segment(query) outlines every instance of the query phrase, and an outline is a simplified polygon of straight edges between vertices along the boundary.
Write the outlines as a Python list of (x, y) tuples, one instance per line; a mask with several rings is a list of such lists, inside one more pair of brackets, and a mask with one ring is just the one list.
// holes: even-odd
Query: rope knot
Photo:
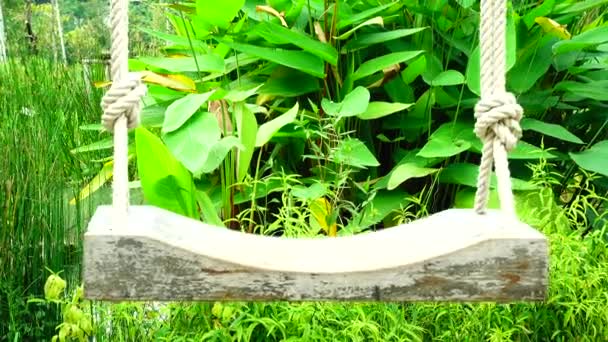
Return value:
[(141, 110), (140, 101), (147, 94), (147, 89), (145, 85), (141, 80), (140, 74), (134, 73), (129, 73), (127, 78), (118, 81), (114, 81), (109, 89), (104, 96), (101, 104), (104, 112), (102, 116), (102, 123), (108, 131), (113, 131), (115, 121), (124, 114), (127, 118), (127, 125), (129, 129), (137, 127), (140, 121), (139, 115)]
[(484, 143), (496, 139), (502, 143), (507, 151), (511, 150), (516, 146), (518, 139), (522, 136), (522, 131), (519, 123), (523, 115), (523, 108), (518, 104), (514, 95), (505, 91), (504, 93), (496, 93), (481, 99), (475, 107), (475, 114), (476, 122), (474, 132)]

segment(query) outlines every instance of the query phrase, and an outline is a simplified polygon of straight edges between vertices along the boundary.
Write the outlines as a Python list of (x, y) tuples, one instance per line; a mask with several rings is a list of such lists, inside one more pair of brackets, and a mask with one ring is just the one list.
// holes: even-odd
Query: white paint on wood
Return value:
[(84, 279), (86, 296), (92, 299), (125, 300), (362, 300), (403, 301), (426, 300), (479, 301), (539, 300), (544, 298), (547, 285), (548, 261), (547, 241), (544, 236), (530, 227), (493, 211), (485, 215), (477, 215), (471, 210), (451, 209), (405, 225), (348, 237), (293, 239), (247, 234), (209, 225), (150, 206), (130, 206), (128, 227), (112, 227), (111, 207), (99, 207), (91, 221), (85, 239)]

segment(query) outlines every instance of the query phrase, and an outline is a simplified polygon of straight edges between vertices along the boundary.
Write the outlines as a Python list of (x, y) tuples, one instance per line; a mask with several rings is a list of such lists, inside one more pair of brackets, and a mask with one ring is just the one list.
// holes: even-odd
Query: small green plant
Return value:
[(52, 273), (47, 279), (44, 286), (45, 299), (30, 299), (28, 303), (38, 303), (44, 305), (55, 305), (61, 308), (62, 321), (56, 328), (57, 334), (52, 337), (51, 342), (60, 342), (77, 340), (78, 341), (88, 341), (88, 336), (91, 336), (93, 332), (92, 323), (92, 316), (83, 307), (83, 290), (82, 286), (78, 287), (71, 296), (66, 295), (66, 281), (60, 277), (58, 273)]

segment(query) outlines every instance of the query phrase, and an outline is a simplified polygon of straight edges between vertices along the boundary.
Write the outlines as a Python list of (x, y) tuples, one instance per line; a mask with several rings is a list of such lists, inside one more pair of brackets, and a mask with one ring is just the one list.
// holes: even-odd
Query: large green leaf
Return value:
[(608, 177), (608, 140), (604, 140), (597, 143), (590, 148), (582, 152), (570, 153), (570, 157), (572, 158), (574, 162), (582, 168), (589, 171), (598, 173)]
[(557, 124), (546, 123), (535, 119), (528, 118), (524, 118), (521, 122), (521, 126), (523, 130), (532, 130), (555, 138), (566, 141), (578, 144), (583, 144), (584, 142), (579, 138), (575, 135), (570, 132), (565, 128)]
[(221, 73), (225, 71), (224, 60), (219, 56), (215, 54), (199, 54), (195, 57), (179, 57), (172, 58), (162, 57), (141, 57), (137, 60), (149, 67), (167, 71), (172, 73), (193, 72), (201, 71), (202, 72), (216, 72)]
[(372, 59), (362, 63), (352, 76), (353, 80), (356, 80), (368, 76), (372, 75), (377, 72), (379, 72), (396, 64), (403, 63), (408, 61), (418, 56), (425, 51), (405, 51), (403, 52), (397, 52), (388, 54), (378, 57)]
[(205, 104), (215, 91), (211, 91), (203, 94), (190, 94), (174, 102), (166, 109), (162, 130), (163, 133), (168, 133), (178, 129), (195, 113)]
[(290, 110), (275, 118), (259, 126), (257, 133), (255, 146), (260, 147), (264, 145), (283, 127), (288, 124), (293, 122), (296, 118), (299, 108), (299, 103), (297, 102)]
[(436, 173), (440, 169), (422, 167), (415, 163), (406, 163), (399, 165), (392, 170), (390, 176), (388, 180), (387, 189), (392, 190), (399, 186), (402, 183), (409, 179), (414, 178), (418, 178), (425, 177), (431, 174)]
[(459, 71), (455, 70), (448, 70), (440, 73), (431, 81), (431, 86), (449, 86), (463, 84), (465, 81), (465, 77)]
[(350, 52), (365, 48), (372, 45), (381, 43), (405, 37), (419, 32), (424, 30), (429, 27), (422, 27), (418, 28), (399, 29), (391, 31), (372, 33), (366, 33), (358, 35), (357, 37), (350, 40), (347, 43), (343, 48), (342, 52), (348, 51)]
[(321, 103), (323, 110), (329, 115), (341, 117), (352, 117), (364, 113), (368, 106), (370, 98), (370, 94), (366, 87), (358, 86), (345, 96), (342, 102), (336, 103), (330, 101), (324, 98)]
[(584, 82), (568, 81), (563, 81), (554, 86), (554, 90), (561, 90), (571, 94), (581, 99), (585, 98), (600, 101), (608, 101), (608, 80), (601, 81), (595, 81), (583, 83)]
[(299, 96), (317, 91), (321, 89), (319, 78), (310, 75), (297, 70), (281, 66), (278, 66), (271, 74), (259, 91), (262, 94), (287, 97), (294, 97)]
[(150, 204), (182, 215), (194, 218), (197, 217), (194, 182), (191, 175), (185, 167), (178, 161), (173, 156), (159, 138), (141, 126), (135, 130), (135, 137), (137, 156), (138, 173), (146, 201)]
[(348, 138), (341, 141), (334, 154), (334, 161), (337, 163), (363, 168), (370, 166), (374, 167), (380, 165), (380, 164), (372, 153), (363, 142), (355, 138)]
[(544, 36), (533, 45), (527, 48), (512, 69), (508, 72), (507, 80), (509, 87), (514, 91), (520, 93), (528, 91), (550, 68), (552, 61), (552, 47), (557, 38), (549, 36)]
[(322, 59), (310, 53), (303, 51), (288, 50), (277, 48), (270, 48), (234, 42), (223, 41), (221, 42), (234, 49), (242, 52), (251, 55), (307, 73), (320, 78), (325, 77), (325, 65)]
[[(479, 166), (474, 164), (466, 163), (455, 163), (449, 165), (440, 171), (438, 182), (443, 183), (463, 185), (473, 187), (477, 187), (477, 180), (479, 173)], [(526, 181), (515, 178), (511, 178), (512, 186), (512, 190), (533, 190), (537, 188), (536, 186)], [(490, 186), (492, 189), (496, 188), (497, 181), (495, 173), (493, 171), (491, 178)]]
[(256, 139), (258, 128), (257, 121), (254, 113), (250, 111), (244, 103), (237, 103), (234, 105), (235, 113), (235, 117), (237, 125), (237, 130), (243, 149), (238, 156), (238, 160), (237, 181), (242, 181), (247, 174), (254, 151), (256, 143)]
[(212, 145), (210, 149), (206, 159), (202, 165), (199, 171), (202, 173), (210, 173), (217, 169), (221, 164), (224, 160), (229, 152), (235, 148), (237, 148), (242, 151), (243, 147), (238, 138), (234, 136), (228, 136), (223, 138), (219, 141)]
[(578, 51), (599, 45), (603, 43), (608, 42), (608, 26), (601, 26), (589, 30), (582, 33), (573, 37), (569, 40), (564, 40), (557, 43), (553, 45), (553, 54), (561, 54), (573, 51)]
[(208, 157), (211, 147), (221, 139), (221, 130), (217, 121), (213, 114), (207, 112), (202, 113), (198, 113), (191, 118), (188, 122), (179, 129), (164, 135), (163, 139), (169, 149), (178, 160), (186, 166), (194, 175), (199, 175)]
[(375, 102), (370, 102), (364, 112), (357, 114), (357, 118), (364, 120), (369, 120), (381, 118), (406, 109), (414, 105), (410, 103), (405, 103), (383, 102), (377, 101)]
[(458, 123), (446, 123), (441, 126), (431, 135), (429, 140), (418, 153), (419, 156), (426, 158), (445, 158), (459, 154), (471, 148), (470, 137), (473, 128), (469, 125), (457, 122)]
[(245, 3), (245, 0), (224, 0), (220, 1), (198, 0), (196, 2), (196, 11), (199, 18), (208, 24), (222, 28), (228, 28), (229, 24), (233, 20)]
[[(468, 63), (466, 71), (466, 82), (469, 89), (477, 95), (480, 95), (480, 50), (478, 45), (472, 53), (468, 60)], [(517, 57), (516, 53), (517, 51), (517, 36), (516, 27), (512, 13), (510, 11), (507, 21), (506, 64), (506, 71), (508, 71), (515, 65)]]
[(163, 138), (167, 146), (174, 156), (188, 168), (194, 175), (198, 175), (211, 172), (217, 168), (224, 159), (229, 151), (235, 147), (241, 147), (240, 142), (235, 136), (229, 136), (221, 139), (221, 129), (215, 116), (207, 112), (196, 114), (184, 125), (179, 129), (164, 135)]
[(529, 30), (533, 26), (537, 17), (544, 17), (550, 14), (554, 6), (555, 6), (556, 0), (544, 0), (540, 5), (533, 9), (527, 12), (527, 14), (522, 18)]
[(328, 44), (319, 41), (312, 38), (307, 34), (288, 29), (280, 25), (270, 22), (262, 22), (256, 26), (255, 30), (259, 35), (265, 39), (279, 41), (283, 44), (292, 44), (308, 52), (321, 58), (332, 65), (337, 65), (338, 59), (338, 53), (335, 48)]

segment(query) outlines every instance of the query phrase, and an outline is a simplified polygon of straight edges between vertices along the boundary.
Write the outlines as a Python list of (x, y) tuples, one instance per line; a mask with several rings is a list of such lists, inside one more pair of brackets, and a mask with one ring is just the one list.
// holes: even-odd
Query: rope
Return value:
[(129, 202), (128, 171), (128, 129), (136, 127), (139, 123), (140, 105), (141, 98), (146, 94), (146, 88), (138, 75), (128, 73), (128, 0), (111, 0), (111, 25), (112, 29), (111, 36), (112, 40), (111, 51), (111, 63), (112, 85), (103, 98), (101, 105), (104, 111), (102, 118), (102, 123), (107, 130), (114, 133), (113, 207), (115, 211), (115, 217), (118, 226), (126, 224), (127, 211)]
[(487, 205), (493, 163), (497, 179), (498, 191), (501, 207), (504, 213), (510, 216), (515, 216), (515, 211), (508, 163), (507, 152), (514, 148), (522, 133), (519, 124), (523, 114), (523, 109), (517, 103), (515, 96), (505, 91), (506, 57), (506, 0), (481, 0), (480, 17), (480, 68), (481, 98), (475, 108), (475, 133), (483, 143), (474, 209), (479, 214), (485, 214)]

